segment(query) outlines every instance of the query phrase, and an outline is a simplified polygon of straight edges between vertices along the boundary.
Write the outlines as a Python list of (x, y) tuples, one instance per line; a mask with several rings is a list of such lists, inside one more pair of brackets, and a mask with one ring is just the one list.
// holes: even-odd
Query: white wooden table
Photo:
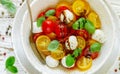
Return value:
[[(14, 18), (10, 17), (10, 15), (5, 8), (1, 5), (0, 6), (0, 74), (9, 74), (9, 72), (6, 72), (5, 67), (5, 61), (7, 57), (11, 56), (15, 56), (14, 49), (11, 47), (13, 47), (12, 44), (11, 36), (12, 26)], [(110, 3), (111, 8), (113, 8), (113, 9), (119, 18), (120, 18), (120, 0), (105, 0)], [(119, 58), (117, 58), (115, 63), (114, 64), (108, 72), (107, 74), (120, 74), (120, 53), (118, 57)], [(15, 64), (17, 67), (19, 72), (17, 73), (20, 74), (27, 74), (27, 71), (24, 69), (23, 68), (18, 62), (17, 60)], [(20, 7), (23, 2), (23, 0), (12, 0), (17, 7), (17, 9)], [(4, 12), (4, 16), (3, 14)]]

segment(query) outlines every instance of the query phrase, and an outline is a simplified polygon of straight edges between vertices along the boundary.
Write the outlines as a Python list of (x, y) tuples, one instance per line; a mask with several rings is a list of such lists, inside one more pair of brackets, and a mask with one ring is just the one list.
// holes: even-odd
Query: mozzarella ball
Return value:
[(64, 67), (69, 68), (70, 68), (74, 67), (75, 63), (71, 66), (70, 67), (66, 65), (66, 56), (61, 59), (61, 63)]
[(57, 60), (56, 60), (50, 56), (47, 56), (46, 59), (46, 63), (49, 67), (53, 67), (53, 68), (58, 66), (59, 65), (59, 61)]
[(92, 40), (93, 39), (101, 43), (104, 43), (105, 41), (105, 36), (103, 31), (99, 29), (97, 29), (92, 36)]
[(67, 10), (64, 10), (62, 14), (60, 15), (60, 19), (63, 23), (64, 21), (68, 24), (73, 21), (74, 17), (74, 15), (71, 11)]
[(65, 45), (67, 49), (71, 50), (75, 50), (77, 48), (78, 44), (78, 42), (76, 36), (71, 36), (67, 39), (69, 40), (66, 40)]
[(33, 22), (33, 31), (31, 32), (35, 33), (39, 33), (42, 32), (42, 28), (41, 27), (37, 27), (37, 22)]

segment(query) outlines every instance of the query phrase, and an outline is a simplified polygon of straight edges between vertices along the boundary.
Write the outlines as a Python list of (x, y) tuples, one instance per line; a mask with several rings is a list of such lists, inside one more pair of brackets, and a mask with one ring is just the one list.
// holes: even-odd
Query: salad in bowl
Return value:
[(103, 43), (105, 42), (105, 37), (104, 32), (101, 28), (101, 23), (98, 14), (90, 7), (89, 3), (84, 0), (76, 0), (72, 3), (66, 2), (59, 2), (55, 7), (49, 8), (46, 9), (39, 13), (37, 20), (33, 23), (33, 35), (34, 33), (33, 39), (39, 52), (43, 52), (40, 54), (44, 55), (46, 63), (49, 67), (56, 67), (61, 64), (63, 67), (68, 68), (77, 68), (83, 71), (89, 69), (92, 65), (92, 61), (98, 57)]
[[(48, 0), (47, 4), (46, 5), (46, 0), (44, 0), (41, 5), (39, 5), (36, 0), (36, 4), (33, 3), (32, 12), (34, 13), (33, 16), (34, 21), (33, 24), (33, 36), (32, 38), (37, 49), (36, 50), (46, 59), (44, 59), (46, 64), (44, 65), (38, 60), (37, 56), (33, 52), (29, 42), (30, 26), (26, 25), (30, 23), (25, 22), (26, 19), (28, 21), (29, 16), (26, 14), (24, 18), (22, 29), (22, 38), (23, 46), (28, 57), (30, 61), (35, 67), (37, 69), (42, 72), (42, 71), (47, 69), (47, 73), (60, 73), (65, 74), (69, 72), (71, 73), (71, 74), (88, 72), (92, 73), (100, 69), (108, 57), (112, 50), (112, 45), (114, 42), (114, 37), (110, 35), (115, 33), (114, 32), (114, 28), (112, 24), (111, 17), (110, 18), (109, 13), (105, 8), (103, 2), (103, 7), (98, 3), (102, 3), (101, 1), (90, 0), (92, 1), (86, 0), (55, 0), (57, 1), (52, 0)], [(102, 9), (98, 9), (95, 5), (97, 5)], [(35, 8), (35, 4), (39, 6), (37, 7)], [(94, 6), (93, 3), (96, 3)], [(110, 45), (108, 44), (111, 43)]]

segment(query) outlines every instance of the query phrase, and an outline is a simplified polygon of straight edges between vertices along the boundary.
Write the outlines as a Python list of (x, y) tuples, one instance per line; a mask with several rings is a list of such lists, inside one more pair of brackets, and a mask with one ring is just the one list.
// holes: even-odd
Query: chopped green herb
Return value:
[(40, 27), (45, 19), (44, 15), (43, 17), (42, 15), (37, 21), (37, 27)]
[(74, 56), (73, 58), (72, 55), (71, 56), (70, 54), (66, 56), (66, 64), (68, 67), (72, 66), (75, 62)]
[(51, 42), (48, 46), (48, 50), (53, 51), (55, 51), (59, 46), (59, 41), (58, 40), (55, 40), (51, 41)]

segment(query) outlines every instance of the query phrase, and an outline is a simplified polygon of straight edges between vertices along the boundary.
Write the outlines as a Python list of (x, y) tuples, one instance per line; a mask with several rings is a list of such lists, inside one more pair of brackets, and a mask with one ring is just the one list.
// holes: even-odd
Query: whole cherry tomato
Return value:
[(68, 27), (64, 24), (60, 22), (57, 22), (56, 26), (55, 27), (55, 34), (56, 34), (58, 38), (63, 38), (67, 36), (67, 31), (68, 33), (67, 28)]
[(66, 6), (60, 6), (60, 7), (56, 9), (56, 15), (59, 19), (61, 13), (65, 10), (68, 9)]
[(46, 20), (42, 23), (42, 27), (43, 33), (48, 34), (52, 32), (53, 32), (54, 27), (55, 23), (54, 21), (50, 20)]
[(89, 34), (86, 30), (82, 29), (81, 30), (77, 30), (77, 35), (81, 36), (86, 40), (90, 39), (89, 38)]

